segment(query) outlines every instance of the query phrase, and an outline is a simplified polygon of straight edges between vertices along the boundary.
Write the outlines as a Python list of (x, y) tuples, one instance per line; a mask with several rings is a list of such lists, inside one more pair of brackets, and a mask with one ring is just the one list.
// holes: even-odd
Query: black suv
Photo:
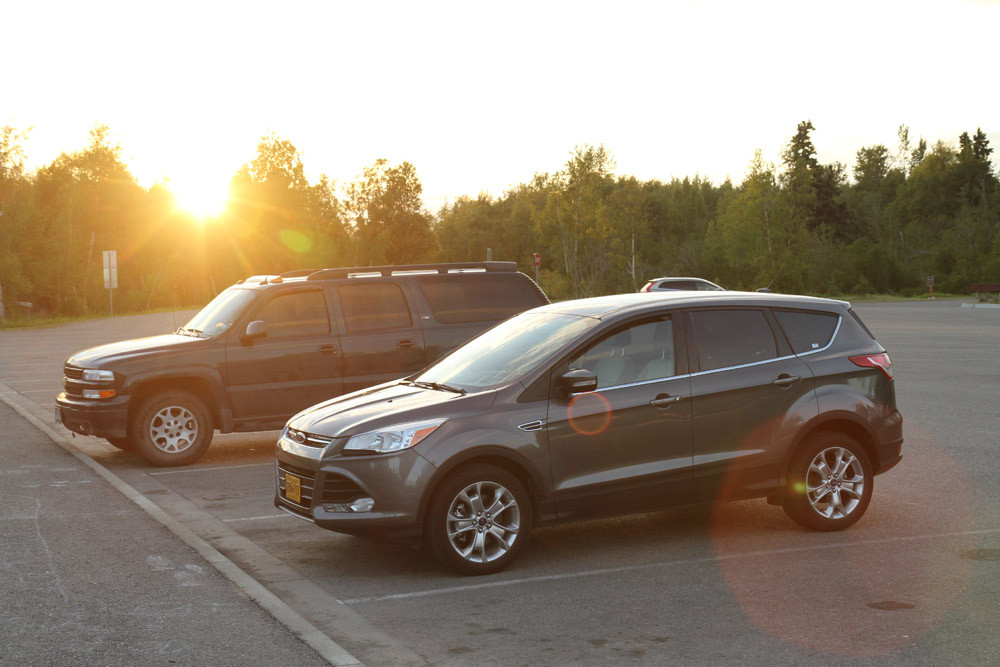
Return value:
[(818, 530), (840, 530), (861, 518), (872, 497), (873, 477), (901, 461), (902, 419), (896, 408), (891, 359), (846, 302), (806, 297), (718, 291), (638, 293), (551, 304), (520, 314), (477, 337), (423, 372), (314, 406), (290, 419), (277, 447), (275, 505), (325, 528), (345, 533), (424, 538), (445, 565), (470, 574), (493, 572), (507, 566), (524, 546), (534, 524), (598, 515), (644, 511), (672, 505), (760, 497), (782, 506), (794, 522)]
[(223, 291), (176, 333), (98, 346), (72, 355), (65, 364), (64, 392), (56, 398), (56, 419), (75, 432), (103, 437), (116, 447), (132, 450), (158, 466), (193, 463), (208, 449), (215, 428), (222, 432), (279, 429), (292, 414), (320, 401), (413, 373), (509, 316), (548, 302), (543, 292), (511, 262), (476, 263), (300, 270), (274, 276), (254, 276)]

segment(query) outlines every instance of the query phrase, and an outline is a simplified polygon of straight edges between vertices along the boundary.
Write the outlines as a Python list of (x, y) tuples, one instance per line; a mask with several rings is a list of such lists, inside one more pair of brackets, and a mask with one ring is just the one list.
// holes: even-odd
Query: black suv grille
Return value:
[[(280, 497), (294, 509), (307, 516), (312, 506), (315, 482), (314, 472), (277, 460), (276, 465), (277, 486)], [(291, 474), (300, 480), (300, 498), (297, 502), (287, 497), (287, 479), (286, 474)]]
[(67, 379), (78, 380), (82, 380), (83, 373), (83, 369), (78, 367), (72, 366), (67, 363), (64, 367), (64, 375)]
[(366, 495), (364, 491), (350, 479), (342, 475), (336, 474), (328, 474), (323, 478), (321, 501), (323, 503), (331, 503), (344, 504)]

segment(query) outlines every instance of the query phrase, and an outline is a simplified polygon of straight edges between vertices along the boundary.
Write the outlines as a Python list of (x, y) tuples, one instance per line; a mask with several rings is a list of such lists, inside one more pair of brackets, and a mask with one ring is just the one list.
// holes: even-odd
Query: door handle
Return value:
[(660, 408), (665, 408), (681, 400), (683, 396), (674, 396), (660, 395), (650, 401), (650, 405)]
[(335, 345), (329, 344), (317, 346), (317, 349), (320, 355), (329, 356), (337, 355), (338, 351)]
[(397, 341), (396, 345), (397, 349), (402, 350), (413, 349), (416, 345), (413, 340), (406, 339), (401, 340)]
[(772, 384), (779, 386), (779, 387), (786, 388), (800, 381), (802, 377), (796, 376), (790, 376), (786, 374), (781, 374), (777, 379), (772, 380)]

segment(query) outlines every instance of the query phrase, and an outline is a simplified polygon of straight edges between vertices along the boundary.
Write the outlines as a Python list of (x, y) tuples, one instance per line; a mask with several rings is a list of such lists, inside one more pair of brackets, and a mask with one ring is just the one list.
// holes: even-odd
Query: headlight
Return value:
[(350, 438), (344, 447), (345, 451), (367, 451), (379, 453), (385, 453), (403, 450), (414, 446), (428, 436), (446, 421), (446, 418), (428, 421), (403, 424), (377, 431), (356, 435)]
[(113, 372), (109, 370), (97, 370), (88, 369), (83, 370), (82, 379), (89, 382), (100, 382), (104, 381), (109, 382), (113, 382), (115, 378)]

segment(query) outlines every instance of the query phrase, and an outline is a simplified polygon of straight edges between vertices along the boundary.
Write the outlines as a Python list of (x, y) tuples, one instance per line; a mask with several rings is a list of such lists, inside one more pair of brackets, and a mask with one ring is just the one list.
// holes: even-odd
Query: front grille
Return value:
[[(284, 501), (295, 508), (308, 512), (312, 506), (315, 482), (314, 472), (309, 470), (280, 461), (276, 461), (276, 478), (279, 495)], [(286, 473), (296, 476), (300, 481), (300, 502), (295, 502), (286, 497)]]
[(295, 442), (307, 446), (318, 448), (325, 448), (331, 443), (333, 439), (328, 437), (320, 436), (293, 429), (288, 429), (288, 437)]
[(322, 484), (321, 503), (327, 503), (346, 504), (356, 499), (368, 495), (354, 482), (345, 476), (338, 474), (328, 474), (323, 477)]
[(83, 368), (72, 366), (67, 363), (64, 367), (64, 375), (67, 379), (78, 380), (82, 380), (83, 372)]

